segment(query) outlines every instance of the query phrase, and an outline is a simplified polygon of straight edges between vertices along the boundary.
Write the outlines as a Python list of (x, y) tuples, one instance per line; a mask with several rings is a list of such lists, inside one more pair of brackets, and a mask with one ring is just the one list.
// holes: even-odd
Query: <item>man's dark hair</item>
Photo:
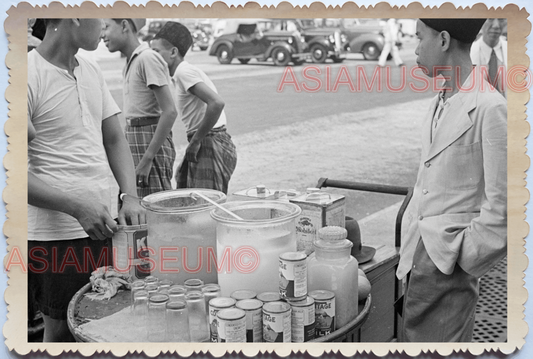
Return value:
[(165, 40), (174, 47), (178, 49), (179, 54), (183, 57), (185, 56), (191, 46), (193, 42), (192, 36), (188, 28), (184, 25), (178, 22), (168, 21), (154, 37), (154, 39), (161, 39)]

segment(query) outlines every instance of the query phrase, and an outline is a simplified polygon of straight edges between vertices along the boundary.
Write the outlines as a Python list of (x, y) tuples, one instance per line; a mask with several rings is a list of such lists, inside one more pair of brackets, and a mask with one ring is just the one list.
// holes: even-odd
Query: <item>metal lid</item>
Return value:
[(246, 315), (245, 311), (241, 309), (235, 308), (230, 308), (221, 310), (217, 313), (217, 317), (220, 319), (225, 320), (236, 320), (244, 318)]
[(284, 260), (287, 261), (299, 261), (303, 260), (307, 258), (307, 255), (304, 253), (306, 252), (286, 252), (279, 255), (279, 258)]
[(325, 226), (327, 227), (323, 227), (318, 230), (318, 235), (319, 239), (321, 239), (325, 241), (333, 241), (346, 239), (348, 233), (346, 229), (342, 227), (338, 226)]
[(142, 224), (140, 225), (118, 225), (118, 231), (129, 231), (146, 230), (147, 228), (147, 224)]
[(241, 300), (247, 299), (251, 299), (256, 298), (257, 294), (256, 292), (249, 290), (237, 290), (233, 292), (232, 292), (230, 296), (232, 298), (233, 298), (238, 301)]
[(225, 297), (216, 297), (218, 298), (214, 298), (209, 301), (209, 306), (216, 308), (227, 308), (235, 306), (236, 302), (237, 301), (233, 298)]
[(292, 306), (299, 307), (305, 307), (314, 304), (315, 301), (313, 297), (308, 296), (304, 299), (300, 300), (292, 300), (288, 299), (288, 303)]
[(315, 301), (322, 300), (329, 300), (334, 298), (335, 297), (335, 293), (331, 291), (325, 290), (315, 290), (310, 292), (307, 294), (315, 300)]
[(272, 302), (266, 303), (263, 305), (263, 311), (265, 311), (271, 313), (283, 313), (289, 311), (291, 308), (290, 304), (285, 302), (277, 301), (276, 302)]
[(161, 304), (166, 302), (169, 300), (169, 296), (167, 294), (159, 293), (154, 293), (156, 294), (152, 294), (149, 299), (150, 303), (159, 304)]
[(237, 302), (236, 305), (237, 308), (245, 310), (255, 310), (259, 309), (263, 306), (263, 302), (257, 299), (245, 299)]
[(256, 298), (264, 303), (278, 301), (281, 299), (279, 292), (264, 292), (257, 295)]

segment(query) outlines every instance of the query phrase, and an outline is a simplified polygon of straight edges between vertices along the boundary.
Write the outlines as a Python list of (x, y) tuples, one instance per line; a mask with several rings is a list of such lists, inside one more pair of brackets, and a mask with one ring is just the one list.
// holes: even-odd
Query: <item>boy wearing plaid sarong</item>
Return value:
[(140, 44), (136, 34), (139, 29), (145, 24), (145, 19), (105, 19), (105, 26), (103, 39), (110, 52), (120, 51), (128, 59), (123, 71), (124, 81), (123, 87), (124, 105), (123, 111), (127, 122), (126, 129), (126, 137), (130, 146), (136, 168), (137, 184), (137, 191), (140, 198), (159, 191), (172, 189), (171, 182), (175, 152), (171, 130), (177, 115), (177, 113), (169, 86), (169, 79), (167, 66), (164, 60), (145, 43)]
[(223, 109), (225, 104), (213, 83), (203, 71), (183, 59), (192, 44), (192, 37), (188, 29), (180, 23), (169, 21), (161, 29), (151, 42), (152, 49), (159, 53), (167, 63), (172, 78), (174, 98), (181, 118), (185, 125), (189, 142), (184, 159), (179, 167), (176, 179), (178, 188), (205, 188), (217, 190), (227, 194), (229, 181), (237, 163), (236, 149), (230, 136), (226, 131), (226, 116)]

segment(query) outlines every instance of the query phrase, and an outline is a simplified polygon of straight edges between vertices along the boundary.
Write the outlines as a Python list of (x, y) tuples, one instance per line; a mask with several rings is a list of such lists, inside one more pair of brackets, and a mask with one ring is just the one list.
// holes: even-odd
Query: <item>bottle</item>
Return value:
[(340, 328), (356, 317), (358, 310), (358, 261), (350, 254), (353, 243), (346, 239), (347, 233), (346, 229), (336, 226), (327, 226), (320, 229), (318, 232), (319, 239), (314, 241), (315, 255), (309, 260), (308, 267), (308, 290), (328, 290), (334, 292), (336, 300), (335, 309), (336, 325), (336, 329)]
[(167, 337), (169, 342), (190, 342), (189, 314), (186, 302), (183, 300), (177, 300), (166, 303), (166, 317)]
[(157, 293), (150, 295), (149, 299), (148, 308), (148, 340), (151, 342), (166, 342), (166, 322), (165, 318), (166, 314), (166, 305), (169, 300), (169, 296), (165, 294)]

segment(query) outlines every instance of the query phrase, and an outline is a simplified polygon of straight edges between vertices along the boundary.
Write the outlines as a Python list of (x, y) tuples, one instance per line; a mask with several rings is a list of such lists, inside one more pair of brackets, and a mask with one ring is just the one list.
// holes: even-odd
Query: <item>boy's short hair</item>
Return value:
[(184, 57), (193, 43), (192, 35), (187, 27), (180, 23), (171, 21), (168, 21), (160, 30), (154, 37), (154, 39), (161, 39), (165, 40), (173, 46), (177, 48), (180, 55)]
[(122, 20), (126, 20), (131, 24), (135, 34), (136, 33), (141, 29), (141, 28), (145, 26), (146, 22), (146, 19), (142, 18), (127, 18), (123, 19), (112, 19), (116, 22), (120, 24), (120, 23)]
[(438, 32), (447, 31), (451, 37), (465, 44), (471, 44), (476, 38), (486, 20), (483, 18), (461, 18), (457, 19), (453, 18), (452, 19), (446, 18), (421, 18), (420, 20), (427, 26)]

